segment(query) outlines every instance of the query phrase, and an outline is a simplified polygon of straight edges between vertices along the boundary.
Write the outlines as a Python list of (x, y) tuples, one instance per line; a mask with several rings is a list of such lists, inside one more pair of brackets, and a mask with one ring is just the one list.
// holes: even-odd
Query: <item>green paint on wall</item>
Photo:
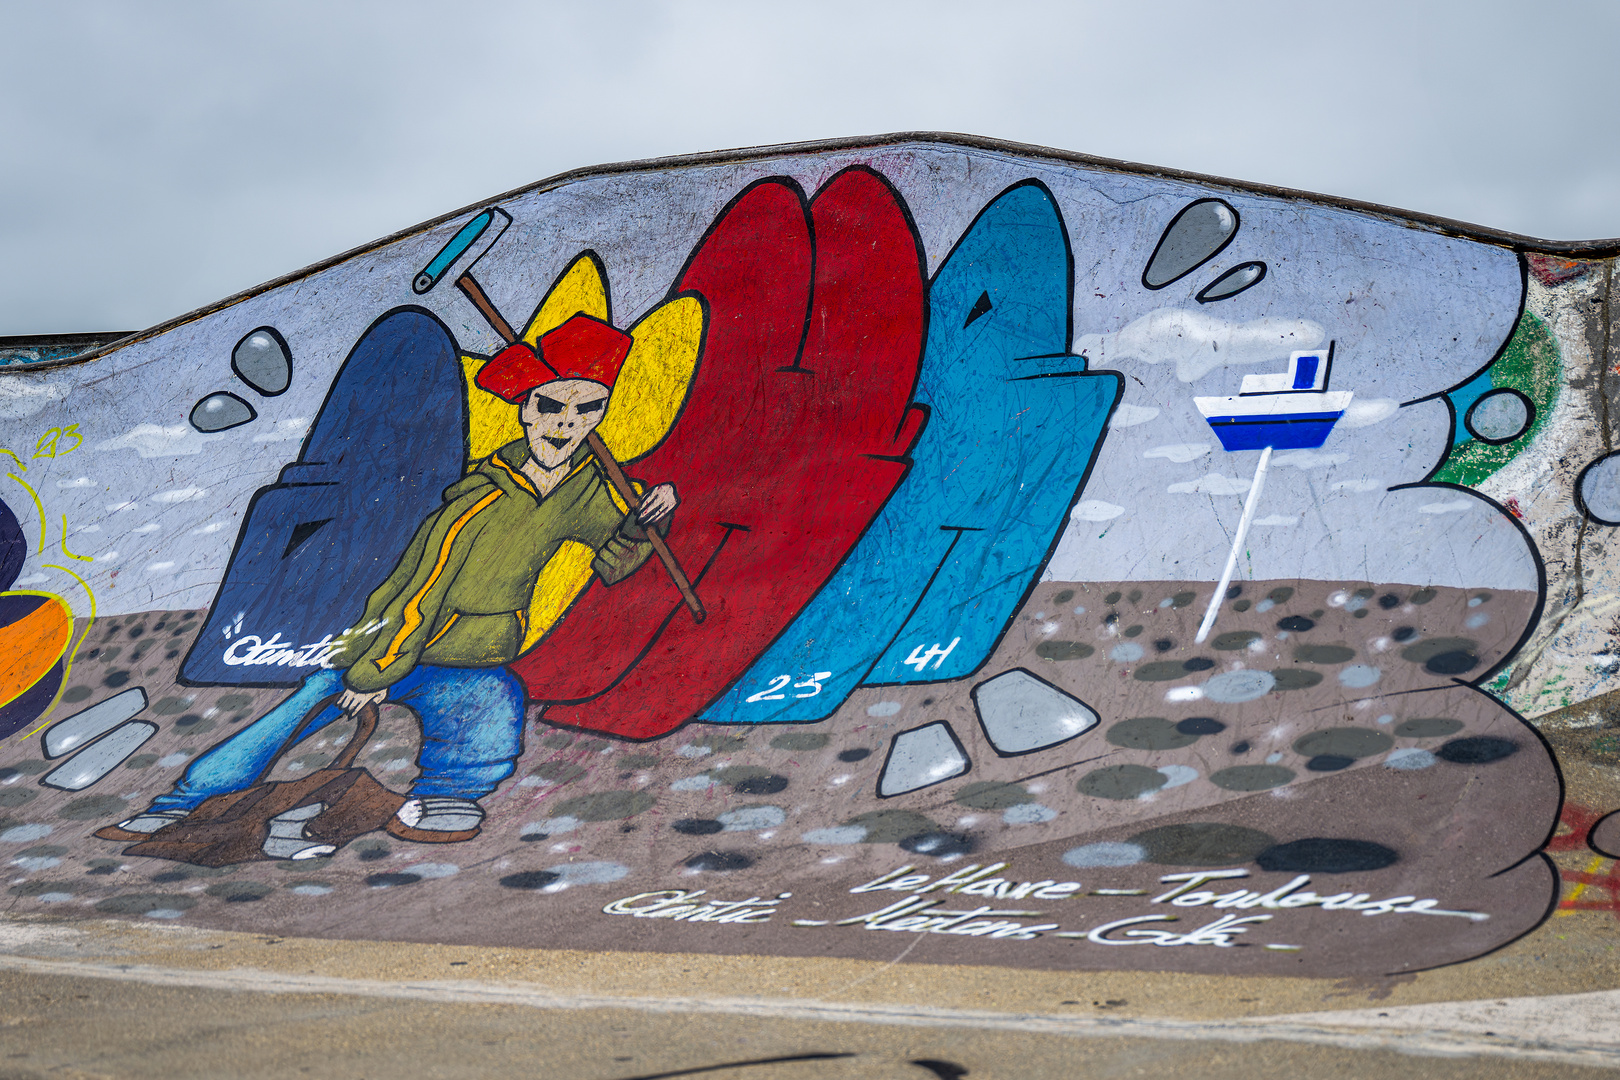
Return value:
[[(1535, 415), (1526, 433), (1510, 442), (1494, 445), (1470, 437), (1456, 444), (1433, 480), (1475, 487), (1504, 466), (1533, 441), (1551, 416), (1562, 381), (1562, 365), (1556, 341), (1546, 324), (1526, 310), (1522, 315), (1503, 354), (1488, 370), (1491, 387), (1516, 389), (1525, 394), (1534, 405)], [(1462, 410), (1457, 410), (1458, 435), (1465, 435)]]

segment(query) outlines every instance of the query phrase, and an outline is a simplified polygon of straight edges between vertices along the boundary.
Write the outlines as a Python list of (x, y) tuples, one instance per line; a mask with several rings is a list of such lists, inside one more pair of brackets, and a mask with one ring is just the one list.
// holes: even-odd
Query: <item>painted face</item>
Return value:
[(520, 421), (525, 429), (532, 455), (543, 468), (552, 469), (567, 461), (587, 435), (596, 428), (604, 416), (609, 394), (608, 388), (597, 382), (580, 379), (561, 379), (543, 384), (530, 392), (520, 411)]

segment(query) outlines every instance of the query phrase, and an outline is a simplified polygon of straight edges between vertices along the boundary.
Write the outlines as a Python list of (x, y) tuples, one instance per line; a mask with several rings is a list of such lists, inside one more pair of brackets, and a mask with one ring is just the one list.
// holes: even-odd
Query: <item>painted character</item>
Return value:
[(476, 375), (478, 386), (520, 407), (524, 437), (502, 447), (445, 491), (443, 505), (423, 522), (387, 579), (375, 589), (327, 669), (316, 672), (276, 708), (195, 760), (173, 791), (156, 799), (147, 811), (97, 834), (111, 840), (142, 839), (186, 815), (207, 798), (249, 786), (312, 707), (326, 697), (340, 696), (315, 719), (310, 733), (373, 702), (393, 701), (415, 710), (422, 723), (421, 772), (387, 831), (402, 839), (424, 842), (457, 842), (478, 835), (484, 814), (479, 801), (512, 774), (521, 749), (526, 698), (521, 682), (505, 668), (522, 648), (531, 596), (542, 569), (568, 540), (593, 549), (592, 569), (605, 585), (615, 585), (642, 565), (652, 551), (645, 529), (667, 530), (679, 498), (672, 484), (647, 489), (633, 518), (583, 441), (602, 421), (617, 372), (631, 347), (631, 337), (588, 315), (577, 315), (541, 338), (538, 352), (520, 342), (499, 354)]

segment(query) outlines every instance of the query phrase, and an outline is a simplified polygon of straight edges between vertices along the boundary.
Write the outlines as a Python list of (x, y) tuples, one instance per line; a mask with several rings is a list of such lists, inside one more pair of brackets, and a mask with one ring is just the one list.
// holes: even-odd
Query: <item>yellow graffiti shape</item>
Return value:
[(541, 302), (521, 335), (521, 340), (534, 347), (541, 336), (561, 325), (574, 315), (582, 313), (604, 321), (611, 321), (609, 299), (604, 270), (594, 252), (586, 251), (577, 256), (558, 278)]
[(589, 582), (594, 551), (588, 545), (573, 541), (564, 541), (540, 574), (529, 606), (522, 651), (530, 650), (554, 626)]
[(678, 298), (653, 310), (630, 331), (635, 341), (615, 383), (608, 409), (597, 431), (607, 446), (621, 462), (631, 462), (653, 451), (673, 426), (686, 399), (700, 353), (704, 331), (704, 313), (701, 301), (691, 296)]
[[(593, 253), (587, 252), (577, 257), (559, 277), (538, 306), (520, 338), (532, 346), (545, 333), (577, 314), (583, 313), (607, 320), (609, 309), (607, 288), (600, 265)], [(462, 362), (469, 420), (469, 448), (471, 461), (476, 462), (524, 435), (518, 418), (519, 408), (476, 386), (474, 378), (487, 360), (463, 355)]]
[[(704, 332), (704, 309), (698, 298), (680, 297), (654, 309), (629, 331), (634, 342), (615, 383), (607, 412), (598, 430), (606, 445), (621, 462), (631, 462), (651, 452), (668, 435), (684, 405), (701, 351)], [(578, 255), (548, 290), (520, 337), (533, 346), (541, 336), (580, 312), (606, 321), (610, 319), (609, 291), (602, 267), (593, 251)], [(545, 636), (590, 583), (593, 552), (585, 545), (566, 541), (539, 575), (527, 613), (523, 648), (525, 652)], [(477, 387), (474, 380), (486, 359), (462, 356), (469, 420), (470, 466), (523, 435), (518, 408)], [(611, 487), (615, 503), (627, 510)]]

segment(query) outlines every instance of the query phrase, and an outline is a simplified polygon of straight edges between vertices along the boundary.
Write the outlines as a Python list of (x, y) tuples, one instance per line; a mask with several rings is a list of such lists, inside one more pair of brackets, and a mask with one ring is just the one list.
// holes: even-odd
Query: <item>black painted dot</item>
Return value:
[(1175, 725), (1177, 730), (1183, 733), (1198, 736), (1216, 734), (1226, 729), (1225, 724), (1213, 718), (1207, 717), (1190, 717), (1180, 721)]
[(1104, 599), (1104, 603), (1112, 605), (1118, 603), (1122, 597), (1122, 593), (1118, 591), (1114, 591), (1105, 595)]
[(706, 851), (702, 852), (687, 859), (684, 864), (689, 869), (726, 872), (743, 869), (753, 865), (755, 860), (750, 856), (737, 852)]
[(1124, 636), (1128, 638), (1133, 638), (1140, 635), (1144, 629), (1143, 625), (1138, 624), (1127, 627), (1123, 632)]
[(1235, 599), (1241, 595), (1244, 587), (1240, 584), (1236, 584), (1229, 587), (1224, 597), (1229, 600)]
[(175, 649), (170, 649), (165, 654), (165, 659), (171, 660), (179, 656), (179, 650)]
[(837, 756), (838, 760), (845, 762), (853, 762), (860, 761), (870, 756), (871, 750), (863, 748), (855, 748), (839, 752)]
[(242, 903), (255, 902), (263, 899), (274, 891), (274, 887), (260, 882), (246, 880), (221, 882), (209, 886), (205, 889), (206, 894), (223, 900), (228, 903)]
[(197, 714), (185, 714), (175, 721), (175, 726), (179, 728), (188, 728), (201, 723), (203, 719), (201, 715)]
[(1396, 628), (1390, 636), (1397, 642), (1406, 642), (1414, 639), (1417, 635), (1417, 630), (1409, 625)]
[(129, 670), (118, 670), (110, 673), (101, 681), (103, 685), (110, 688), (114, 688), (122, 686), (130, 681), (131, 673)]
[(560, 879), (561, 875), (551, 871), (525, 871), (499, 878), (499, 884), (508, 888), (524, 890), (538, 890), (554, 883)]
[(1347, 768), (1354, 763), (1355, 759), (1347, 756), (1328, 754), (1321, 754), (1313, 757), (1308, 760), (1305, 766), (1308, 771), (1323, 772), (1337, 771)]
[(1458, 739), (1447, 742), (1435, 751), (1436, 756), (1448, 762), (1459, 764), (1483, 764), (1500, 760), (1517, 752), (1519, 745), (1506, 739), (1484, 736), (1477, 736)]
[(396, 873), (381, 873), (369, 875), (365, 879), (365, 883), (372, 888), (385, 888), (412, 885), (424, 880), (418, 874), (394, 872)]
[(1398, 596), (1392, 593), (1386, 593), (1377, 600), (1380, 607), (1386, 610), (1392, 609), (1400, 606), (1401, 600)]
[(1462, 650), (1455, 650), (1438, 654), (1430, 658), (1424, 665), (1425, 669), (1435, 674), (1444, 675), (1455, 675), (1467, 672), (1478, 666), (1480, 662), (1478, 655)]
[(1214, 661), (1208, 658), (1202, 657), (1194, 657), (1185, 661), (1182, 665), (1183, 669), (1189, 672), (1203, 671), (1213, 669), (1216, 665)]
[(1075, 593), (1074, 589), (1064, 589), (1055, 594), (1053, 598), (1054, 602), (1059, 604), (1066, 603), (1074, 599)]
[(932, 705), (936, 699), (930, 698), (924, 698), (921, 703), (924, 706)]
[(140, 637), (144, 632), (144, 628), (140, 626), (137, 626), (130, 629), (128, 633), (131, 639)]
[(361, 861), (378, 861), (383, 860), (389, 857), (389, 852), (387, 848), (373, 848), (360, 851), (358, 856)]
[(1232, 746), (1230, 752), (1235, 755), (1240, 755), (1249, 752), (1251, 748), (1251, 744), (1246, 740), (1237, 743)]
[(898, 843), (901, 848), (908, 851), (937, 858), (943, 858), (968, 854), (974, 850), (975, 845), (972, 838), (962, 834), (939, 831), (924, 833), (905, 838)]
[(529, 832), (520, 834), (519, 840), (523, 842), (537, 842), (549, 839), (550, 834), (542, 832)]
[(1277, 621), (1276, 625), (1278, 629), (1291, 632), (1302, 632), (1314, 629), (1315, 623), (1312, 619), (1301, 616), (1287, 616)]
[(100, 866), (87, 871), (87, 876), (107, 876), (116, 872), (117, 866)]
[(188, 872), (181, 870), (169, 871), (154, 875), (149, 879), (155, 883), (165, 884), (178, 882), (188, 880), (191, 876)]
[(782, 776), (773, 774), (768, 776), (758, 777), (750, 777), (739, 781), (733, 785), (733, 790), (739, 794), (748, 795), (766, 795), (773, 794), (783, 791), (788, 785), (788, 779)]
[(1375, 871), (1389, 866), (1400, 860), (1396, 851), (1375, 842), (1337, 838), (1306, 838), (1273, 846), (1259, 853), (1255, 860), (1260, 869), (1270, 872), (1305, 873), (1342, 873)]
[(711, 819), (683, 819), (675, 822), (672, 827), (676, 832), (687, 835), (707, 835), (723, 831), (724, 827), (721, 822)]

